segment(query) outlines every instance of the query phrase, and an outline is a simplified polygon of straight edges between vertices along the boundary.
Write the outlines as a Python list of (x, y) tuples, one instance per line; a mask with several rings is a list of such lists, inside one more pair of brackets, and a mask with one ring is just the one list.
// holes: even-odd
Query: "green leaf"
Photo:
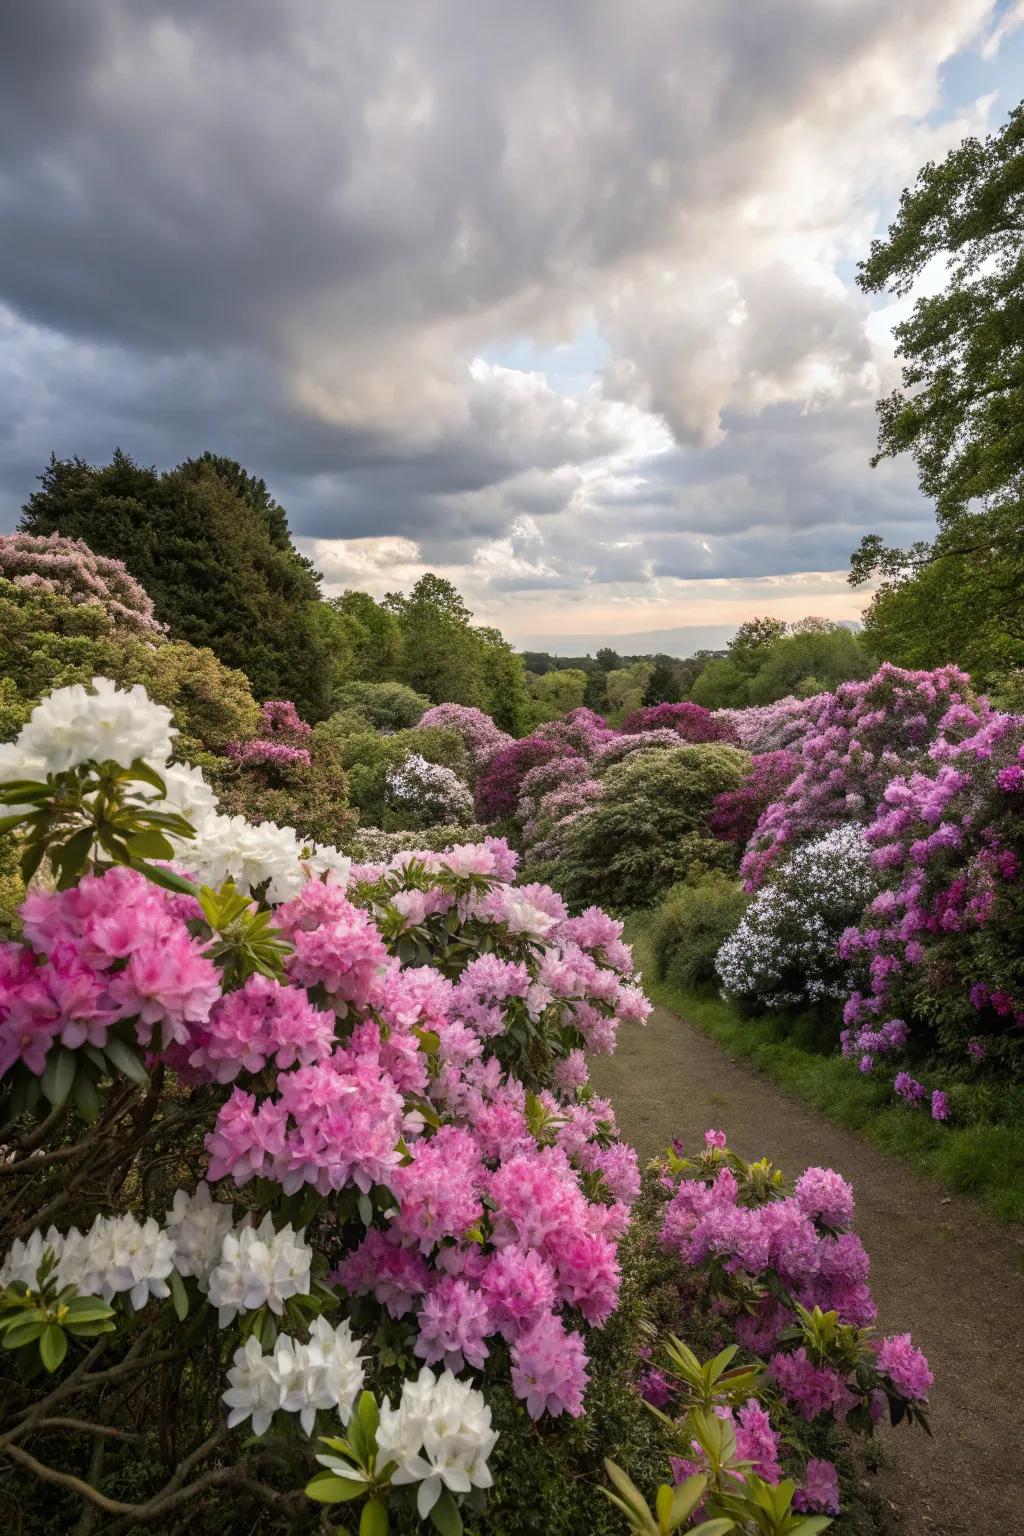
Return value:
[(30, 1320), (26, 1322), (21, 1322), (12, 1327), (6, 1328), (3, 1338), (3, 1349), (13, 1350), (21, 1347), (38, 1339), (48, 1325), (45, 1321), (37, 1320)]
[(162, 795), (166, 794), (166, 786), (164, 780), (151, 766), (140, 759), (135, 759), (129, 768), (124, 770), (118, 775), (122, 779), (132, 781), (138, 780), (147, 783), (157, 790)]
[(672, 1492), (670, 1504), (670, 1514), (667, 1523), (670, 1530), (677, 1529), (690, 1517), (704, 1495), (707, 1485), (707, 1478), (698, 1474), (687, 1479)]
[(63, 1361), (67, 1352), (67, 1338), (62, 1328), (52, 1323), (46, 1326), (39, 1339), (39, 1355), (45, 1369), (52, 1374)]
[(195, 883), (169, 869), (141, 861), (135, 866), (150, 882), (168, 890), (193, 896), (197, 895)]
[(174, 854), (174, 848), (169, 839), (156, 829), (149, 829), (134, 833), (125, 840), (132, 858), (171, 859)]
[(72, 1094), (76, 1108), (83, 1119), (88, 1123), (94, 1123), (98, 1117), (100, 1107), (98, 1093), (94, 1079), (80, 1068), (74, 1077)]
[(346, 1502), (356, 1499), (367, 1492), (367, 1484), (343, 1478), (329, 1471), (324, 1471), (313, 1478), (305, 1487), (306, 1496), (319, 1503), (328, 1504)]
[(42, 1086), (44, 1094), (50, 1103), (56, 1107), (65, 1103), (69, 1095), (76, 1076), (77, 1063), (73, 1054), (62, 1046), (55, 1051), (51, 1051), (47, 1057), (42, 1079)]
[(362, 1509), (359, 1528), (359, 1536), (388, 1536), (389, 1526), (387, 1507), (383, 1500), (378, 1497), (369, 1499)]
[(430, 1519), (441, 1536), (462, 1536), (463, 1524), (459, 1510), (449, 1490), (443, 1489), (439, 1498), (430, 1512)]
[(374, 1394), (369, 1391), (363, 1391), (360, 1395), (356, 1410), (359, 1421), (371, 1447), (375, 1447), (376, 1441), (376, 1434), (379, 1423), (379, 1409)]
[(140, 1055), (125, 1041), (112, 1036), (107, 1039), (105, 1047), (105, 1055), (114, 1068), (140, 1086), (149, 1086), (149, 1077)]
[(180, 1274), (176, 1269), (172, 1269), (168, 1281), (172, 1303), (178, 1320), (183, 1322), (189, 1313), (189, 1300), (186, 1288)]

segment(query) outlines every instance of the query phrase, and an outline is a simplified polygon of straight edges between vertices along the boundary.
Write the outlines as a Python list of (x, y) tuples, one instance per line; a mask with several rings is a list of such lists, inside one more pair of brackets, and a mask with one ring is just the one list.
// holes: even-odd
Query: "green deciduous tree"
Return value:
[(948, 660), (964, 662), (983, 680), (1024, 657), (1024, 104), (1015, 109), (1001, 132), (984, 140), (968, 138), (939, 164), (928, 163), (902, 197), (898, 214), (885, 239), (875, 241), (858, 277), (864, 291), (906, 295), (927, 263), (945, 256), (947, 277), (940, 292), (921, 297), (894, 332), (903, 365), (903, 387), (879, 403), (879, 459), (910, 452), (916, 462), (921, 490), (935, 501), (939, 530), (934, 545), (920, 543), (907, 550), (888, 547), (878, 535), (867, 536), (853, 557), (850, 579), (855, 585), (877, 572), (883, 580), (865, 622), (874, 649), (885, 658), (929, 666)]
[(533, 706), (533, 720), (537, 724), (556, 719), (560, 716), (583, 705), (587, 688), (587, 675), (582, 671), (577, 669), (552, 670), (534, 680), (530, 689)]

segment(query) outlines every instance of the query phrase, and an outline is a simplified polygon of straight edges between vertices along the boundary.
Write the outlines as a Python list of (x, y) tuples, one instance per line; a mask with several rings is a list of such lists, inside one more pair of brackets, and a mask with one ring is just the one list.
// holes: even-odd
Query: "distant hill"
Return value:
[[(636, 632), (564, 635), (530, 635), (519, 640), (518, 647), (521, 651), (545, 651), (553, 655), (578, 657), (594, 653), (602, 647), (610, 647), (623, 656), (647, 656), (659, 654), (682, 658), (690, 657), (699, 652), (724, 650), (737, 628), (736, 623), (682, 626)], [(848, 628), (856, 632), (862, 627), (858, 620), (844, 621)]]

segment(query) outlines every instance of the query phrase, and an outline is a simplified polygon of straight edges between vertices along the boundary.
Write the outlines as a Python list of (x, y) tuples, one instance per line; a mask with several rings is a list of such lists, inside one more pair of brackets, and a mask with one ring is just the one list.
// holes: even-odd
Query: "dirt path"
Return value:
[(914, 1429), (887, 1432), (894, 1465), (874, 1483), (888, 1504), (893, 1536), (1024, 1536), (1024, 1232), (995, 1226), (973, 1204), (916, 1175), (798, 1101), (665, 1008), (657, 1008), (644, 1029), (622, 1030), (616, 1056), (594, 1061), (594, 1085), (614, 1100), (622, 1133), (645, 1159), (663, 1149), (675, 1135), (693, 1147), (709, 1125), (727, 1130), (731, 1146), (751, 1160), (765, 1154), (792, 1177), (809, 1165), (832, 1166), (852, 1182), (857, 1196), (856, 1227), (872, 1259), (872, 1286), (886, 1333), (911, 1330), (935, 1371), (933, 1441)]

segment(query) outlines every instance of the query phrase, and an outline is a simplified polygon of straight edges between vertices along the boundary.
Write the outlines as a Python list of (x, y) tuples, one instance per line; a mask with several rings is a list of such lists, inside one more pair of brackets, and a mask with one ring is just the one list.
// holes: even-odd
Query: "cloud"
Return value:
[[(332, 584), (400, 585), (429, 564), (459, 573), (482, 613), (553, 602), (576, 614), (678, 599), (674, 584), (840, 569), (863, 530), (927, 533), (929, 518), (906, 464), (871, 472), (874, 398), (893, 384), (892, 316), (852, 287), (852, 267), (917, 165), (988, 121), (991, 95), (958, 106), (942, 102), (942, 66), (974, 43), (994, 52), (1011, 25), (990, 0), (760, 0), (586, 0), (358, 5), (355, 1), (199, 0), (19, 0), (7, 18), (0, 64), (0, 509), (9, 526), (50, 450), (104, 460), (116, 444), (158, 465), (213, 447), (266, 476)], [(509, 365), (525, 348), (559, 367)]]

